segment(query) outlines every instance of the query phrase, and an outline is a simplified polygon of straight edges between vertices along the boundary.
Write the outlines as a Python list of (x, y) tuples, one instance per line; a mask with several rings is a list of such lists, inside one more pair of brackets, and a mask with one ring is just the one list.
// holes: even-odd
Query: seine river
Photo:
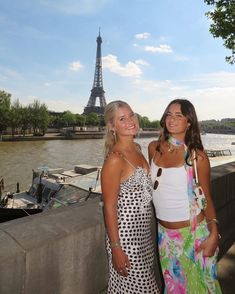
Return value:
[[(20, 182), (20, 190), (28, 189), (31, 183), (32, 177), (32, 169), (36, 169), (45, 166), (52, 168), (62, 168), (66, 170), (72, 170), (75, 165), (86, 164), (101, 166), (103, 161), (103, 139), (89, 139), (84, 140), (62, 140), (42, 141), (8, 142), (0, 142), (0, 180), (3, 176), (5, 184), (5, 191), (9, 191), (14, 192), (16, 189), (16, 183)], [(235, 135), (225, 135), (207, 134), (202, 136), (202, 138), (205, 149), (230, 149), (235, 161), (235, 145), (231, 145), (235, 140)], [(149, 142), (155, 138), (140, 138), (136, 140), (142, 147), (143, 152), (147, 159), (147, 149)], [(215, 165), (213, 161), (211, 161), (212, 166)]]

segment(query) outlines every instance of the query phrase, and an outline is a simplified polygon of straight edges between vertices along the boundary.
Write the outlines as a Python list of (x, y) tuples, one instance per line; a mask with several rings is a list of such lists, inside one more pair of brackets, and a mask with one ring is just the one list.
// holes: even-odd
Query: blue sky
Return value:
[(181, 97), (186, 98), (194, 103), (199, 120), (235, 117), (235, 68), (225, 62), (225, 56), (231, 53), (223, 47), (223, 40), (213, 38), (209, 31), (209, 22), (204, 13), (212, 8), (205, 4), (203, 0), (43, 0), (12, 0), (0, 2), (0, 89), (12, 93), (12, 102), (18, 98), (24, 106), (37, 99), (46, 104), (50, 110), (59, 111), (69, 110), (75, 113), (82, 113), (88, 101), (94, 78), (96, 47), (96, 38), (101, 27), (103, 66), (103, 82), (107, 102), (118, 99), (126, 100), (136, 112), (146, 116), (151, 120), (159, 119), (168, 103), (173, 99)]

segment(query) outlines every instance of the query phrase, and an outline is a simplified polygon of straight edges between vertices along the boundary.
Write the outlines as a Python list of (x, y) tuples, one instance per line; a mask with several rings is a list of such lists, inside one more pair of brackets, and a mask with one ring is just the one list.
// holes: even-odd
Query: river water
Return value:
[[(103, 149), (104, 139), (85, 139), (83, 140), (62, 140), (42, 141), (6, 142), (0, 142), (0, 180), (3, 176), (5, 184), (5, 191), (16, 192), (16, 183), (20, 182), (20, 190), (28, 189), (31, 183), (32, 177), (32, 169), (36, 169), (45, 166), (52, 168), (62, 168), (65, 170), (72, 170), (75, 165), (84, 164), (99, 166), (101, 166), (103, 161)], [(235, 160), (235, 145), (231, 145), (235, 140), (235, 135), (227, 135), (207, 134), (202, 136), (203, 143), (205, 149), (230, 149), (232, 153), (233, 157), (231, 160)], [(155, 138), (139, 138), (136, 140), (142, 147), (143, 152), (147, 159), (147, 150), (148, 144)], [(212, 166), (216, 164), (211, 160)]]

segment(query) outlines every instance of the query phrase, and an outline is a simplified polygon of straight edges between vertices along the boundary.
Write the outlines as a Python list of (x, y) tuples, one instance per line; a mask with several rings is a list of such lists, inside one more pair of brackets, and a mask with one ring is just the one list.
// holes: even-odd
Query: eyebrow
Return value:
[(126, 115), (122, 115), (118, 117), (119, 119), (122, 118), (126, 117), (135, 113), (132, 111), (130, 112)]
[[(178, 112), (175, 112), (175, 114), (184, 114), (180, 111), (176, 111)], [(174, 112), (168, 111), (166, 112), (168, 113), (172, 113)]]

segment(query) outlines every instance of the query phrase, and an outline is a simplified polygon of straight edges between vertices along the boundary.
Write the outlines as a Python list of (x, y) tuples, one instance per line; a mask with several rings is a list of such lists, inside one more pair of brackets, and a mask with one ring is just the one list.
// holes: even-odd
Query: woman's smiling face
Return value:
[(116, 132), (118, 136), (135, 136), (137, 133), (139, 129), (139, 124), (138, 119), (136, 115), (132, 110), (131, 108), (127, 107), (119, 107), (117, 111), (115, 116), (114, 123), (114, 129)]
[(182, 113), (180, 104), (176, 103), (174, 103), (170, 105), (168, 111), (166, 115), (165, 122), (166, 127), (169, 133), (174, 136), (180, 134), (185, 135), (187, 128), (191, 125), (188, 123), (188, 119)]

